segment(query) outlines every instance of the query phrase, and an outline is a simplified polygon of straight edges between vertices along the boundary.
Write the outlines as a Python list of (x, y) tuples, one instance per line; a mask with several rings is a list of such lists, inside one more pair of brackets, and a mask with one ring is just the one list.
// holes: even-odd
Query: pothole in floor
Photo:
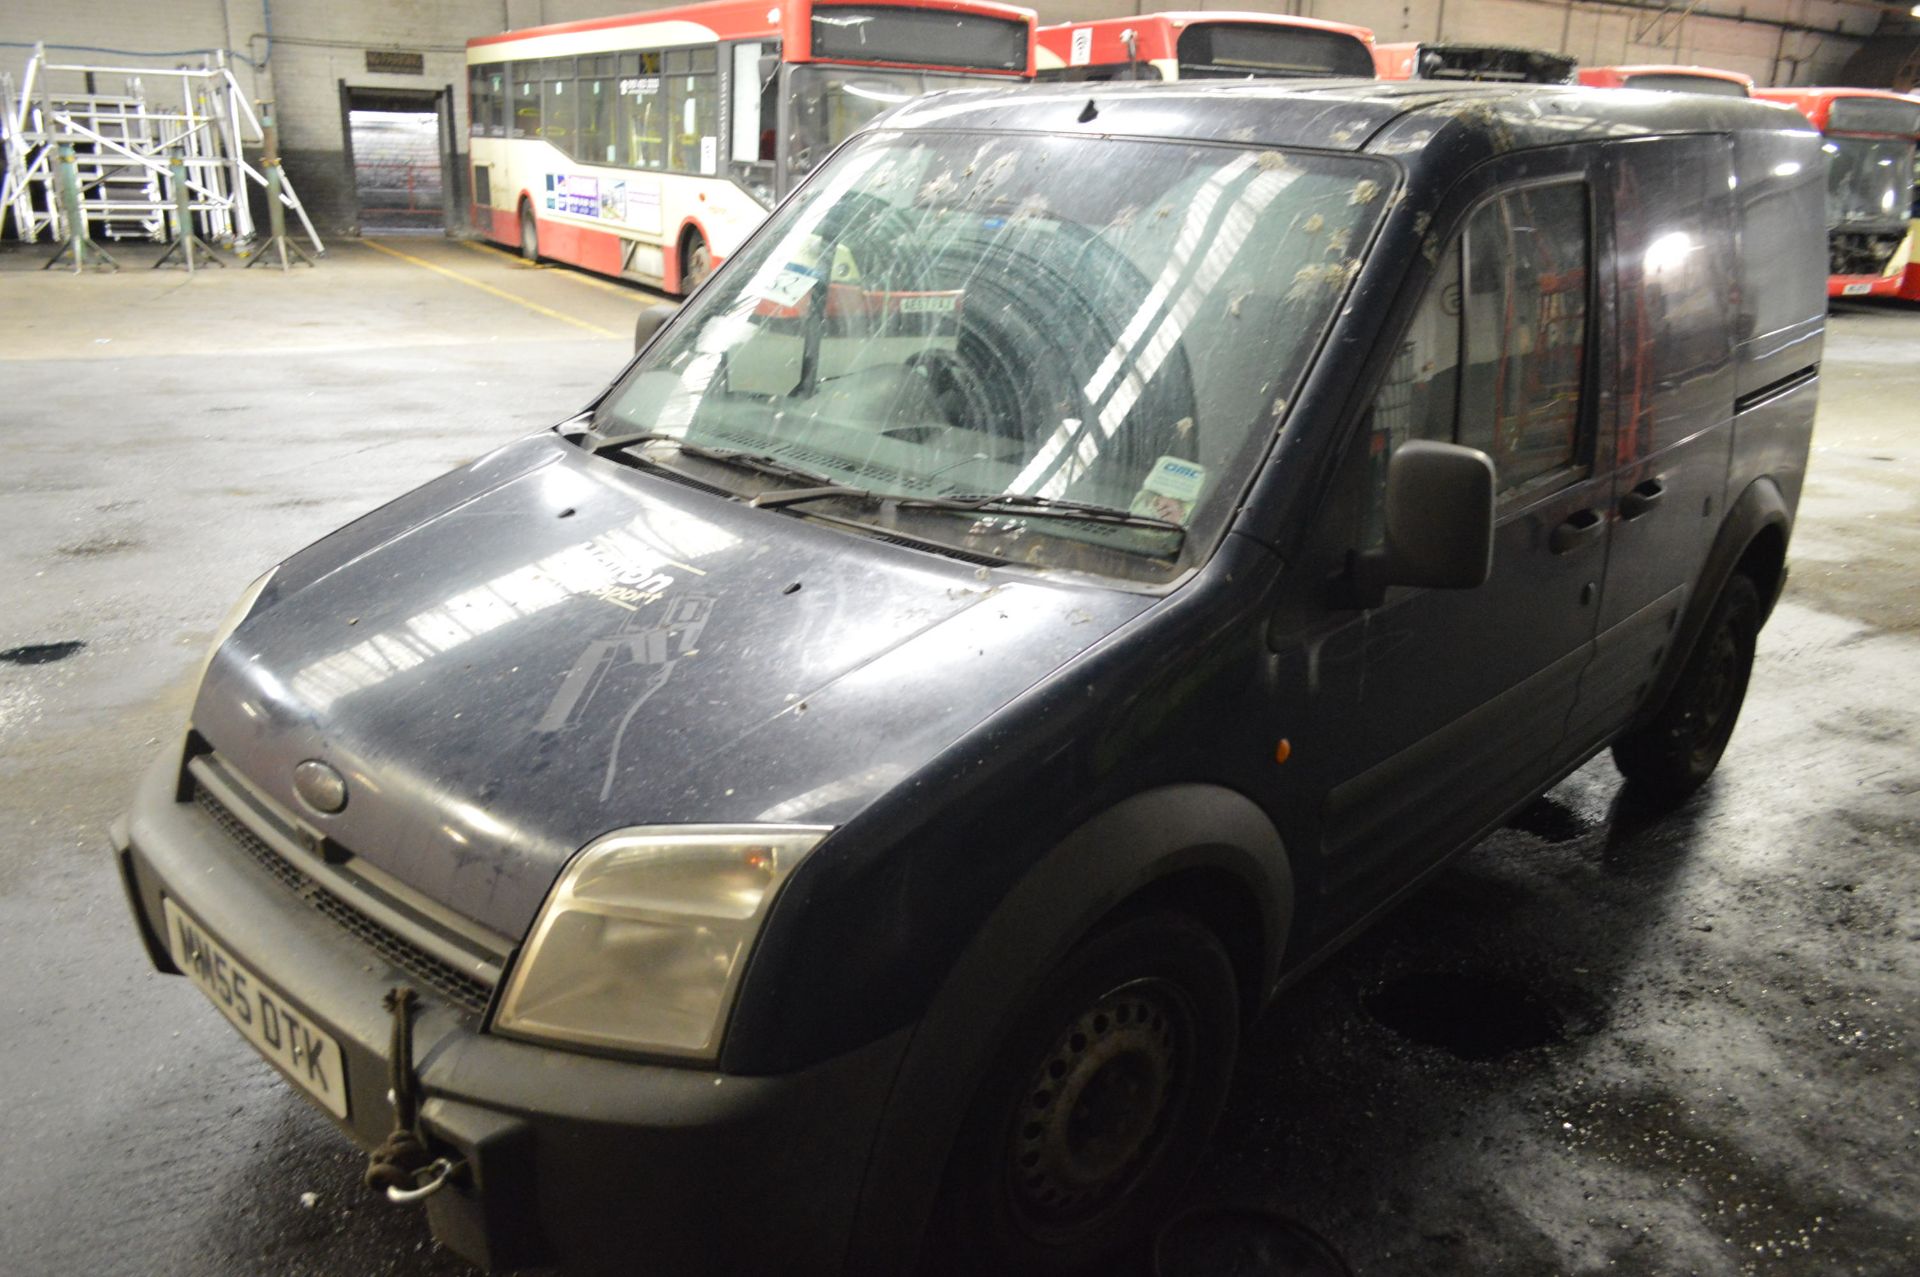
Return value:
[(1549, 796), (1542, 796), (1512, 817), (1507, 823), (1508, 828), (1533, 835), (1549, 843), (1564, 843), (1580, 837), (1596, 827), (1593, 823), (1572, 807)]
[(1365, 1008), (1379, 1023), (1400, 1035), (1468, 1061), (1487, 1061), (1566, 1040), (1570, 1033), (1568, 1018), (1546, 997), (1519, 982), (1497, 976), (1466, 972), (1418, 972), (1392, 979), (1362, 1000)]

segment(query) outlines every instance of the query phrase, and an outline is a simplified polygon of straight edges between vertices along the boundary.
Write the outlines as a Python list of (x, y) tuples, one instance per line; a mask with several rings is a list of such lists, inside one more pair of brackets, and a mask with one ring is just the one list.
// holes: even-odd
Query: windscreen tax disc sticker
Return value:
[(1184, 525), (1203, 490), (1206, 479), (1206, 469), (1195, 461), (1164, 455), (1157, 459), (1130, 505), (1133, 513), (1159, 518)]
[(781, 270), (770, 282), (760, 287), (759, 296), (779, 306), (789, 308), (797, 307), (819, 282), (818, 278), (791, 266)]

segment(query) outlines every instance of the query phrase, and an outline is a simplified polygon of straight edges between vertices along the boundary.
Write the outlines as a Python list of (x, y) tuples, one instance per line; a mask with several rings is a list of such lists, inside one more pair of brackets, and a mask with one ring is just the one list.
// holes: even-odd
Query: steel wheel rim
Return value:
[(1015, 1219), (1028, 1234), (1044, 1239), (1083, 1230), (1119, 1206), (1157, 1161), (1178, 1121), (1196, 1033), (1197, 1016), (1191, 998), (1172, 981), (1154, 978), (1131, 981), (1097, 998), (1067, 1025), (1029, 1079), (1013, 1121), (1007, 1148), (1008, 1195)]
[(1705, 676), (1688, 714), (1691, 744), (1688, 758), (1697, 768), (1716, 758), (1730, 727), (1730, 713), (1739, 679), (1740, 645), (1730, 626), (1722, 626), (1714, 636)]

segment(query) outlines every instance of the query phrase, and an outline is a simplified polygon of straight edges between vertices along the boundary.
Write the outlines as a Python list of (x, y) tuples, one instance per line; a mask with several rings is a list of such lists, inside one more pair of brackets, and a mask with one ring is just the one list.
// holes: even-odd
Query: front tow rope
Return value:
[(418, 999), (413, 988), (398, 985), (388, 991), (383, 1001), (393, 1020), (389, 1057), (389, 1098), (394, 1107), (395, 1125), (382, 1144), (371, 1155), (364, 1179), (371, 1190), (383, 1191), (389, 1202), (403, 1205), (423, 1201), (441, 1190), (465, 1167), (465, 1159), (457, 1161), (432, 1155), (418, 1126), (419, 1086), (413, 1065), (412, 1014)]

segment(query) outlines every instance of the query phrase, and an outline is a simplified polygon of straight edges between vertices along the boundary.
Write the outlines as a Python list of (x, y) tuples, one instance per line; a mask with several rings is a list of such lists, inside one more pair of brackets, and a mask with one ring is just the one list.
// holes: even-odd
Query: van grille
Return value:
[(483, 1014), (492, 993), (491, 985), (430, 954), (364, 914), (322, 887), (317, 881), (276, 852), (202, 784), (194, 787), (196, 804), (226, 833), (237, 847), (305, 903), (465, 1013)]

